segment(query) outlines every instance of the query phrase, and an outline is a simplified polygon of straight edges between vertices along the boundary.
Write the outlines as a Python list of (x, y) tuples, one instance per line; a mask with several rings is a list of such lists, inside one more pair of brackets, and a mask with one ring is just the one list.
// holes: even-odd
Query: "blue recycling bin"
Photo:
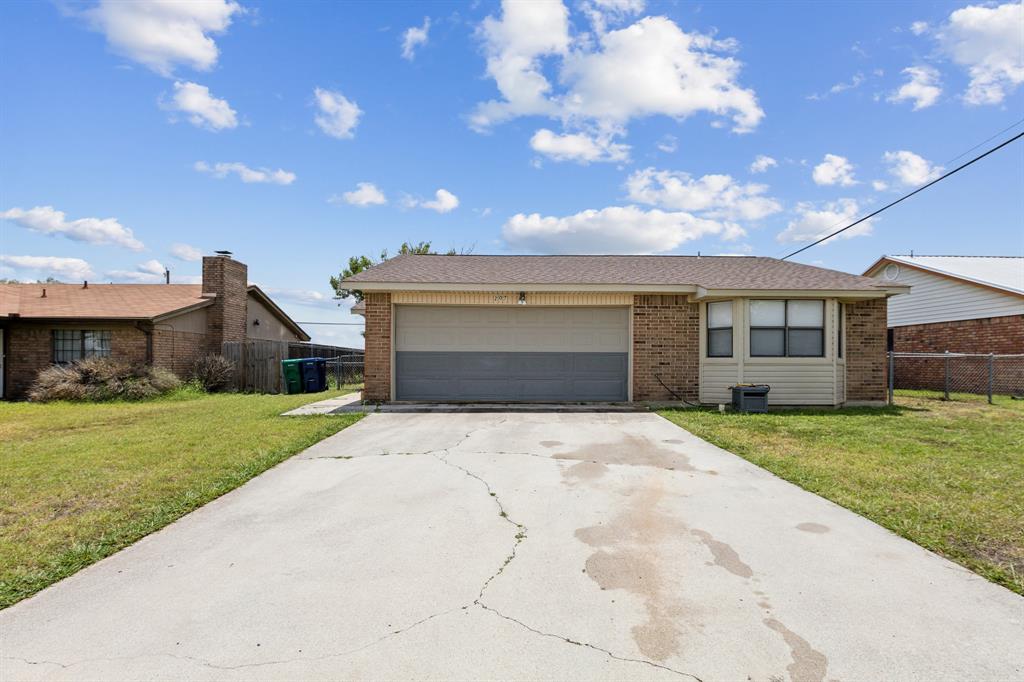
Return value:
[(321, 392), (327, 390), (327, 382), (326, 359), (317, 357), (315, 358), (304, 358), (301, 362), (301, 370), (303, 386), (304, 393), (312, 393)]

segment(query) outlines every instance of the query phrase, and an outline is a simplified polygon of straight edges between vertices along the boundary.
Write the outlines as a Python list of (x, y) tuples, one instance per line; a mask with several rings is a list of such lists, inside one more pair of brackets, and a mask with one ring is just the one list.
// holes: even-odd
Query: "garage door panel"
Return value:
[(505, 401), (620, 401), (628, 397), (628, 308), (553, 308), (445, 306), (397, 306), (395, 310), (396, 338), (395, 363), (397, 400)]

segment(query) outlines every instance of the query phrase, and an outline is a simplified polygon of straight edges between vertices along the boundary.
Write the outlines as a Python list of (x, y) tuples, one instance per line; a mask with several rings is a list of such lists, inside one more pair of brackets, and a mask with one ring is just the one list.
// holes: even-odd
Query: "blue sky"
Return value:
[[(250, 279), (266, 288), (296, 319), (347, 322), (354, 318), (330, 300), (329, 278), (352, 256), (420, 240), (481, 253), (740, 253), (781, 256), (965, 160), (953, 158), (1024, 117), (1024, 18), (1020, 3), (662, 3), (625, 0), (511, 3), (236, 3), (220, 0), (204, 3), (0, 4), (0, 217), (0, 277), (151, 281), (167, 266), (175, 281), (192, 281), (201, 271), (195, 255), (228, 248), (250, 266)], [(1018, 143), (880, 216), (870, 226), (801, 254), (798, 260), (858, 273), (883, 253), (1024, 255), (1024, 144)], [(358, 327), (309, 327), (316, 341), (359, 344)]]

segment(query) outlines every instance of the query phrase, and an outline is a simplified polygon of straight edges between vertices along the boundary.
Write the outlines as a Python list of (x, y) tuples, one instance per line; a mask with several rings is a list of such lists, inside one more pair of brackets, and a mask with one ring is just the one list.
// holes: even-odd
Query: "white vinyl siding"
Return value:
[(706, 357), (706, 305), (701, 306), (701, 348), (699, 397), (701, 402), (711, 404), (731, 402), (730, 387), (738, 383), (761, 383), (770, 385), (769, 405), (837, 405), (845, 401), (845, 364), (836, 354), (838, 315), (838, 302), (834, 299), (825, 299), (824, 312), (824, 357), (752, 357), (749, 346), (750, 318), (750, 299), (733, 299), (733, 358)]
[(900, 264), (898, 277), (894, 280), (883, 278), (884, 268), (879, 271), (877, 277), (886, 282), (911, 285), (910, 293), (888, 298), (888, 326), (893, 327), (1024, 314), (1024, 298), (919, 270)]

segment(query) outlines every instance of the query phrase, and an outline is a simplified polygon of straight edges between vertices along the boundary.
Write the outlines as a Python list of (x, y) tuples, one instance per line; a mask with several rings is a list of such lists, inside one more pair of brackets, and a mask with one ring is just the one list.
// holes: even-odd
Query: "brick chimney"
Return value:
[(219, 252), (214, 256), (204, 256), (202, 263), (202, 290), (204, 294), (216, 294), (213, 305), (206, 308), (207, 314), (207, 336), (208, 350), (213, 353), (220, 353), (224, 342), (245, 341), (247, 326), (247, 309), (248, 293), (247, 268), (245, 264), (232, 259), (230, 252)]

